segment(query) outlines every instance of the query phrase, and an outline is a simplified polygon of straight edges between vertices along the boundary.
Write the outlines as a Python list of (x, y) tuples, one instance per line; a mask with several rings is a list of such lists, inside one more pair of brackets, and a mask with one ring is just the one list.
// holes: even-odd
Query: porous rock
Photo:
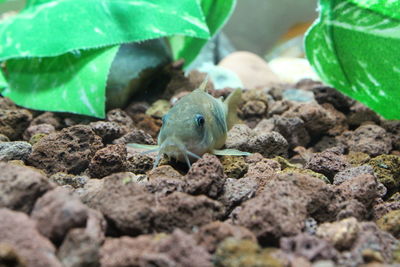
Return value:
[(0, 133), (5, 135), (11, 140), (18, 140), (22, 134), (28, 126), (32, 118), (32, 114), (28, 110), (22, 109), (0, 109)]
[(392, 155), (380, 155), (370, 160), (367, 164), (371, 165), (378, 180), (380, 182), (385, 185), (389, 191), (393, 191), (400, 186), (400, 156)]
[(102, 139), (104, 143), (109, 143), (118, 138), (122, 136), (124, 132), (123, 133), (124, 130), (122, 126), (116, 122), (104, 121), (98, 121), (94, 122), (91, 122), (89, 125), (96, 135), (100, 136)]
[(51, 112), (45, 112), (36, 117), (31, 121), (30, 126), (34, 126), (43, 124), (47, 124), (51, 125), (57, 130), (61, 129), (63, 125), (62, 124), (61, 118), (56, 116), (56, 114)]
[(45, 238), (37, 231), (35, 222), (29, 218), (26, 214), (9, 210), (8, 209), (0, 208), (0, 237), (1, 243), (5, 243), (14, 248), (18, 256), (26, 261), (27, 266), (38, 267), (48, 266), (51, 267), (60, 267), (62, 266), (55, 255), (55, 249), (49, 240)]
[(248, 152), (256, 153), (260, 153), (265, 157), (270, 158), (276, 156), (280, 156), (287, 157), (288, 153), (289, 144), (283, 136), (277, 132), (268, 132), (270, 133), (265, 133), (257, 135), (249, 139), (248, 144)]
[(328, 241), (335, 246), (336, 249), (341, 250), (346, 250), (351, 248), (360, 231), (360, 226), (358, 222), (354, 217), (350, 217), (337, 222), (329, 223), (324, 223), (319, 226), (316, 233), (319, 237)]
[(23, 137), (23, 139), (29, 141), (34, 135), (39, 134), (47, 135), (56, 131), (55, 127), (53, 125), (46, 123), (41, 123), (43, 124), (32, 125), (27, 128), (24, 132)]
[(383, 230), (391, 233), (394, 237), (399, 238), (400, 236), (400, 210), (393, 210), (382, 216), (377, 222), (378, 227)]
[(72, 196), (72, 194), (60, 187), (48, 192), (40, 198), (37, 201), (32, 211), (31, 218), (36, 221), (39, 232), (51, 240), (56, 244), (60, 244), (70, 229), (81, 227), (85, 226), (88, 215), (88, 208), (76, 197)]
[(21, 166), (16, 164), (0, 162), (0, 168), (3, 172), (0, 176), (0, 207), (5, 207), (11, 209), (28, 213), (31, 211), (36, 199), (42, 196), (47, 191), (54, 187), (47, 181), (47, 177), (37, 170), (25, 166)]
[(0, 142), (0, 161), (19, 160), (24, 160), (29, 156), (32, 151), (32, 145), (26, 142), (20, 141), (16, 141), (12, 142)]
[(391, 138), (385, 130), (381, 126), (370, 124), (362, 125), (354, 131), (347, 131), (343, 133), (340, 137), (338, 137), (340, 141), (348, 147), (349, 151), (356, 152), (362, 152), (367, 154), (371, 156), (377, 156), (381, 154), (387, 154), (391, 151), (392, 147), (392, 142)]
[(219, 197), (218, 200), (225, 205), (228, 211), (229, 211), (236, 206), (249, 199), (255, 196), (260, 184), (260, 182), (257, 178), (253, 177), (245, 177), (240, 179), (236, 179), (228, 178), (225, 182), (222, 193)]
[(126, 167), (127, 150), (125, 145), (122, 144), (118, 145), (109, 145), (104, 148), (98, 150), (92, 158), (88, 167), (89, 173), (92, 177), (100, 178), (104, 177), (113, 173), (122, 172), (126, 171)]
[(49, 180), (52, 181), (61, 186), (63, 186), (68, 185), (73, 187), (71, 188), (82, 188), (88, 181), (89, 179), (90, 178), (84, 175), (75, 175), (59, 172), (58, 172), (49, 177)]
[(333, 179), (333, 183), (334, 185), (338, 185), (344, 182), (345, 181), (349, 180), (362, 174), (369, 174), (374, 175), (374, 171), (372, 167), (369, 165), (362, 165), (356, 167), (348, 168), (335, 174), (334, 178)]
[(113, 238), (107, 238), (101, 249), (101, 266), (108, 267), (131, 266), (174, 266), (178, 267), (193, 266), (198, 266), (211, 267), (211, 255), (202, 247), (197, 245), (193, 237), (179, 230), (175, 230), (171, 235), (144, 235), (134, 238), (129, 237)]
[(252, 233), (247, 229), (243, 227), (232, 225), (225, 222), (216, 221), (205, 225), (200, 228), (194, 235), (196, 242), (200, 245), (206, 248), (209, 253), (214, 253), (217, 248), (219, 244), (227, 238), (232, 237), (238, 240), (244, 240), (244, 239), (256, 242), (256, 238), (253, 233)]
[(130, 129), (132, 129), (134, 125), (133, 121), (128, 114), (124, 111), (120, 109), (114, 109), (107, 112), (106, 117), (107, 121), (112, 122), (118, 123), (122, 128), (121, 129), (123, 134), (124, 134), (128, 133)]
[(240, 178), (246, 173), (248, 169), (248, 165), (245, 161), (243, 157), (235, 156), (223, 156), (220, 160), (222, 164), (224, 169), (224, 173), (230, 178), (234, 178), (236, 179)]
[(113, 141), (114, 144), (126, 144), (133, 143), (144, 144), (155, 145), (156, 143), (151, 135), (146, 132), (145, 131), (140, 129), (134, 128), (127, 133), (121, 137)]
[(344, 112), (348, 112), (350, 108), (353, 104), (354, 100), (350, 98), (334, 88), (328, 86), (322, 85), (317, 85), (311, 88), (314, 93), (315, 98), (318, 103), (320, 104), (329, 103), (333, 105), (337, 110)]
[(73, 127), (64, 128), (62, 131), (45, 136), (33, 146), (33, 150), (28, 160), (29, 164), (44, 170), (49, 174), (53, 174), (57, 172), (63, 172), (75, 174), (78, 174), (87, 168), (91, 159), (97, 150), (99, 150), (102, 146), (101, 138), (94, 133), (89, 126), (81, 125), (71, 126)]
[(339, 172), (344, 170), (350, 166), (345, 157), (341, 155), (328, 151), (317, 153), (312, 154), (311, 158), (307, 162), (305, 167), (319, 173), (323, 174), (331, 180), (333, 180), (334, 175)]

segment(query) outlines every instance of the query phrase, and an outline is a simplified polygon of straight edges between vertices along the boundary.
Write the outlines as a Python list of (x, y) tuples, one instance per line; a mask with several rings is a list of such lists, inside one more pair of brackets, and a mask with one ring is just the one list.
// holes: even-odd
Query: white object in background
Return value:
[(306, 79), (306, 78), (318, 81), (320, 81), (320, 79), (317, 75), (313, 70), (309, 63), (306, 59), (300, 58), (279, 57), (274, 59), (269, 62), (269, 66), (275, 74), (279, 77), (282, 82), (289, 83), (295, 83), (302, 79)]

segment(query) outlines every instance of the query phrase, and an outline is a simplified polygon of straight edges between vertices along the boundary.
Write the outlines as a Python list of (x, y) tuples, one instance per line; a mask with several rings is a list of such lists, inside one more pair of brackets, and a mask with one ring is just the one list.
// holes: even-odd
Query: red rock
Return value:
[(0, 207), (4, 207), (15, 210), (30, 213), (35, 202), (35, 201), (49, 190), (53, 188), (53, 185), (49, 183), (47, 177), (37, 170), (24, 166), (16, 165), (16, 164), (0, 162), (0, 168), (3, 172), (0, 176)]
[(324, 151), (324, 152), (312, 154), (311, 158), (306, 162), (305, 168), (310, 169), (313, 171), (320, 173), (326, 176), (332, 181), (334, 176), (339, 172), (344, 170), (350, 166), (345, 157), (339, 154), (328, 151)]
[(113, 173), (122, 172), (126, 171), (127, 165), (127, 150), (125, 145), (122, 144), (118, 145), (109, 145), (102, 149), (98, 150), (92, 158), (88, 167), (89, 173), (92, 177), (100, 178), (104, 177)]
[(70, 127), (62, 129), (62, 131), (48, 135), (40, 139), (33, 147), (33, 151), (28, 159), (28, 163), (51, 174), (58, 172), (63, 172), (75, 174), (79, 174), (87, 168), (91, 159), (97, 150), (99, 150), (102, 146), (101, 138), (94, 134), (94, 133), (89, 126), (79, 125)]
[(55, 249), (49, 240), (40, 235), (36, 228), (35, 222), (29, 218), (26, 214), (5, 209), (0, 209), (0, 237), (1, 243), (6, 243), (15, 249), (15, 253), (27, 263), (27, 266), (38, 267), (48, 266), (51, 267), (60, 267), (62, 266), (55, 255)]
[(18, 140), (21, 136), (29, 124), (32, 119), (32, 114), (28, 110), (22, 109), (0, 109), (0, 133), (5, 135), (11, 140)]

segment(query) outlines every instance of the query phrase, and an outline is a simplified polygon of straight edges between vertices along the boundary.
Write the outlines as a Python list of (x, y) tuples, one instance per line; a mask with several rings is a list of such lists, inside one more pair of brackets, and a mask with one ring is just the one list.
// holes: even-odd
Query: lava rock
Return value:
[(78, 174), (87, 168), (91, 159), (97, 150), (99, 150), (102, 146), (101, 138), (94, 134), (94, 133), (89, 126), (79, 125), (65, 128), (61, 131), (44, 137), (33, 146), (33, 150), (28, 160), (29, 164), (44, 170), (49, 174), (53, 174), (57, 172), (64, 172), (74, 174)]
[(350, 108), (354, 103), (354, 100), (350, 98), (343, 94), (339, 91), (334, 88), (322, 85), (317, 85), (312, 88), (316, 100), (319, 104), (328, 103), (332, 104), (337, 110), (344, 112), (348, 112)]
[(156, 143), (151, 135), (140, 129), (135, 128), (131, 130), (128, 133), (117, 139), (113, 141), (113, 144), (126, 144), (133, 143), (144, 144), (155, 145)]
[(203, 226), (194, 234), (194, 238), (198, 244), (206, 248), (209, 253), (214, 253), (221, 242), (230, 237), (234, 238), (238, 240), (249, 240), (256, 243), (256, 237), (248, 229), (239, 226), (235, 226), (225, 222), (216, 221), (211, 223), (210, 223)]
[(122, 172), (126, 171), (126, 167), (127, 151), (126, 146), (122, 144), (118, 145), (109, 145), (97, 151), (91, 160), (88, 168), (90, 176), (93, 177), (100, 178), (104, 177), (113, 173)]
[(29, 124), (32, 119), (32, 114), (28, 110), (22, 109), (0, 109), (0, 133), (5, 135), (11, 140), (18, 140), (21, 136)]
[(281, 249), (285, 252), (292, 254), (296, 256), (303, 257), (310, 261), (325, 260), (329, 260), (336, 261), (338, 257), (339, 253), (333, 246), (333, 245), (325, 240), (319, 238), (305, 233), (301, 233), (293, 237), (286, 237), (281, 239), (280, 244)]
[(15, 141), (13, 142), (0, 142), (0, 160), (4, 161), (15, 160), (25, 160), (29, 156), (32, 151), (32, 145), (26, 142), (20, 141)]
[(316, 172), (324, 174), (327, 177), (332, 181), (335, 174), (339, 172), (344, 170), (350, 166), (345, 157), (341, 155), (328, 151), (324, 151), (324, 152), (312, 154), (311, 158), (307, 162), (305, 168), (310, 169)]
[(57, 117), (55, 113), (49, 112), (45, 112), (36, 117), (31, 121), (30, 126), (34, 126), (43, 124), (47, 124), (51, 125), (57, 130), (61, 129), (63, 125), (61, 119), (62, 118)]
[(73, 175), (65, 173), (59, 172), (58, 172), (49, 177), (49, 180), (54, 182), (60, 186), (63, 186), (68, 185), (75, 189), (84, 187), (84, 185), (88, 182), (89, 178), (89, 177), (82, 175)]
[(40, 197), (54, 187), (49, 182), (46, 176), (37, 170), (31, 168), (10, 163), (6, 163), (0, 162), (0, 168), (3, 172), (0, 176), (0, 207), (5, 207), (11, 209), (28, 213), (31, 211), (36, 199)]
[(124, 131), (123, 126), (116, 122), (102, 121), (97, 121), (89, 124), (89, 125), (96, 135), (100, 136), (102, 138), (103, 142), (107, 144), (111, 142), (115, 139), (119, 138), (123, 135)]
[(121, 129), (123, 134), (125, 134), (129, 132), (133, 127), (134, 125), (133, 121), (126, 112), (120, 109), (114, 109), (107, 112), (106, 117), (107, 121), (112, 122), (114, 122), (118, 124), (122, 127)]
[(101, 266), (108, 267), (131, 266), (174, 266), (178, 267), (193, 266), (200, 266), (209, 267), (213, 266), (211, 262), (211, 255), (201, 246), (198, 247), (193, 237), (179, 230), (175, 230), (171, 235), (154, 235), (156, 236), (143, 235), (136, 238), (124, 237), (118, 238), (107, 238), (101, 249)]
[(0, 208), (0, 239), (2, 243), (8, 244), (15, 249), (15, 251), (19, 257), (23, 258), (27, 262), (27, 266), (38, 267), (48, 266), (55, 267), (60, 267), (62, 266), (55, 255), (55, 249), (51, 242), (45, 238), (37, 231), (35, 222), (29, 218), (26, 214), (19, 212), (15, 212), (4, 208)]
[(126, 164), (126, 170), (133, 173), (138, 174), (144, 174), (152, 169), (154, 164), (154, 158), (146, 154), (136, 153), (132, 154), (128, 154)]
[(377, 221), (377, 226), (378, 224), (379, 228), (392, 234), (394, 237), (399, 238), (400, 236), (400, 210), (394, 210), (389, 212), (383, 216)]
[(225, 143), (226, 148), (230, 148), (237, 149), (243, 151), (247, 151), (249, 148), (248, 144), (249, 140), (254, 134), (252, 130), (247, 125), (243, 124), (237, 124), (232, 127), (232, 128), (228, 133), (227, 139)]
[(372, 122), (379, 123), (380, 120), (378, 115), (372, 110), (366, 106), (359, 102), (355, 102), (355, 104), (351, 106), (350, 111), (348, 115), (347, 121), (350, 126), (354, 128), (358, 127), (364, 123), (365, 122)]
[(305, 127), (305, 124), (303, 120), (297, 117), (288, 118), (280, 116), (275, 115), (273, 118), (274, 127), (273, 131), (279, 132), (288, 142), (291, 148), (299, 146), (306, 146), (310, 141), (310, 137)]
[(200, 160), (193, 164), (186, 176), (185, 179), (187, 182), (186, 189), (185, 191), (190, 194), (195, 195), (204, 194), (212, 198), (216, 198), (220, 193), (224, 185), (225, 179), (224, 171), (223, 167), (221, 163), (216, 156), (209, 154), (204, 154)]
[(88, 216), (88, 208), (76, 197), (72, 196), (72, 194), (60, 187), (48, 192), (40, 198), (36, 202), (31, 215), (31, 218), (37, 222), (37, 227), (40, 233), (50, 239), (56, 244), (60, 244), (70, 229), (84, 227)]
[(349, 131), (345, 132), (340, 136), (338, 137), (339, 141), (346, 145), (350, 151), (355, 152), (362, 152), (367, 154), (371, 156), (377, 156), (381, 154), (388, 154), (392, 149), (392, 141), (390, 137), (386, 131), (382, 127), (375, 125), (367, 124), (369, 125), (363, 125), (359, 127), (354, 131)]
[(362, 174), (367, 174), (374, 175), (374, 171), (372, 167), (369, 165), (363, 165), (355, 167), (349, 168), (348, 168), (335, 174), (335, 175), (333, 179), (333, 183), (334, 185), (338, 185), (346, 181), (358, 176)]
[(288, 157), (288, 151), (289, 145), (285, 138), (280, 134), (276, 132), (269, 132), (252, 137), (248, 142), (248, 151), (254, 153), (260, 153), (265, 157), (270, 158), (275, 156), (279, 156)]
[(222, 164), (224, 169), (224, 173), (230, 178), (240, 179), (247, 171), (248, 169), (248, 164), (245, 162), (244, 157), (234, 156), (223, 156), (220, 160)]
[(23, 139), (29, 141), (34, 135), (39, 134), (47, 135), (56, 131), (55, 127), (52, 125), (47, 123), (43, 123), (43, 124), (32, 125), (27, 128), (24, 132), (23, 137)]
[(235, 206), (239, 205), (243, 202), (255, 196), (257, 190), (258, 190), (260, 182), (256, 178), (252, 177), (244, 177), (246, 178), (236, 179), (228, 178), (225, 182), (222, 193), (218, 199), (222, 203), (224, 204), (228, 211), (232, 210)]
[(394, 190), (400, 186), (400, 156), (390, 155), (381, 155), (374, 158), (369, 161), (368, 164), (371, 165), (378, 180), (380, 182), (385, 185), (386, 188), (390, 191)]

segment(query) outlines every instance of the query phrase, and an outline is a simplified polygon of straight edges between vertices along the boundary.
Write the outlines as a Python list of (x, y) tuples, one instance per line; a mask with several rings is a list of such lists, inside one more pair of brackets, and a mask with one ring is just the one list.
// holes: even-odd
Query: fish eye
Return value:
[(197, 125), (200, 127), (202, 127), (204, 125), (205, 121), (204, 116), (200, 114), (196, 114), (195, 118), (196, 120)]

